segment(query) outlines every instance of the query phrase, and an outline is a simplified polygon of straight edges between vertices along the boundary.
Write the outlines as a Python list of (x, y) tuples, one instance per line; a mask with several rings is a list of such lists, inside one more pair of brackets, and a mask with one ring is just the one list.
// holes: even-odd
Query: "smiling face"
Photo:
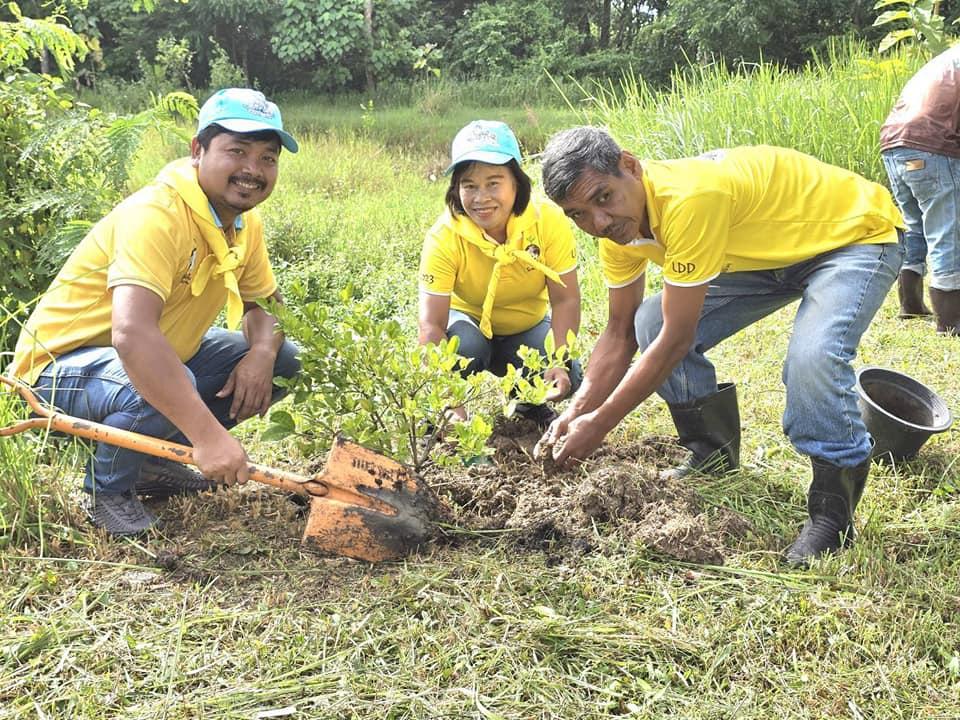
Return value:
[(506, 238), (506, 226), (513, 211), (517, 193), (517, 183), (511, 171), (506, 165), (497, 165), (478, 162), (474, 162), (460, 177), (458, 189), (460, 201), (467, 216), (489, 236), (500, 242), (504, 242)]
[(595, 237), (605, 237), (619, 244), (626, 244), (637, 238), (650, 236), (646, 207), (646, 196), (641, 180), (642, 170), (638, 160), (627, 152), (623, 152), (619, 164), (621, 175), (605, 174), (589, 168), (584, 171), (563, 199), (558, 203), (564, 211), (582, 230)]
[(276, 183), (280, 150), (279, 138), (263, 139), (253, 139), (246, 135), (223, 132), (211, 138), (207, 148), (203, 148), (195, 137), (191, 145), (193, 164), (197, 169), (199, 184), (217, 213), (225, 227), (233, 223), (237, 216), (261, 203), (269, 197)]

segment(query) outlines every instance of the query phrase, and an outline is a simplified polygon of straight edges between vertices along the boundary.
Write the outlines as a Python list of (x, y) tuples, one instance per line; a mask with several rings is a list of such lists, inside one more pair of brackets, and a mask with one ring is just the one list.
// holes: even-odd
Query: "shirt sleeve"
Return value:
[(119, 285), (136, 285), (149, 289), (166, 301), (178, 277), (178, 268), (187, 263), (194, 246), (189, 233), (180, 231), (173, 215), (168, 209), (155, 205), (132, 205), (117, 216), (113, 224), (114, 244), (114, 255), (107, 274), (107, 288), (113, 288)]
[(549, 200), (544, 200), (540, 207), (541, 242), (543, 249), (543, 263), (561, 275), (565, 274), (577, 268), (578, 264), (574, 234), (570, 222), (561, 209)]
[(732, 200), (726, 194), (715, 192), (704, 192), (689, 197), (663, 217), (660, 228), (662, 242), (665, 248), (663, 268), (664, 282), (680, 286), (693, 286), (707, 283), (722, 272), (729, 238)]
[(599, 259), (604, 279), (608, 288), (617, 288), (627, 286), (639, 277), (646, 269), (648, 260), (638, 247), (620, 245), (606, 238), (601, 238), (598, 243)]
[(250, 233), (247, 242), (247, 253), (242, 274), (238, 280), (238, 286), (241, 297), (244, 301), (253, 301), (271, 296), (277, 290), (277, 282), (269, 258), (264, 240), (262, 221), (256, 213), (248, 213), (244, 219), (247, 226), (245, 231)]
[(459, 263), (452, 231), (444, 226), (435, 226), (427, 233), (421, 255), (419, 273), (419, 286), (421, 291), (431, 294), (448, 296), (452, 293), (455, 283)]

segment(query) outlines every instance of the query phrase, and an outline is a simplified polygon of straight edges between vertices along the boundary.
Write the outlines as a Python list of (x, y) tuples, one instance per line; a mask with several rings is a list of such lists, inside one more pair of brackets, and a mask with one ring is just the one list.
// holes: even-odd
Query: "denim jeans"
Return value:
[[(786, 388), (786, 404), (782, 422), (784, 432), (799, 452), (841, 466), (854, 466), (869, 458), (872, 444), (858, 409), (854, 371), (851, 364), (862, 336), (894, 282), (901, 266), (902, 250), (898, 243), (871, 245), (851, 245), (778, 270), (722, 273), (709, 286), (692, 348), (657, 392), (669, 405), (694, 402), (718, 391), (715, 368), (704, 354), (725, 339), (793, 301), (800, 298), (781, 378)], [(641, 304), (635, 315), (636, 336), (641, 350), (649, 346), (662, 328), (661, 297), (658, 293)]]
[(960, 159), (909, 148), (897, 148), (881, 153), (890, 182), (892, 191), (906, 222), (905, 253), (903, 268), (925, 276), (928, 255), (931, 274), (931, 287), (947, 291), (960, 289)]
[[(535, 326), (525, 331), (512, 335), (495, 335), (490, 340), (482, 334), (476, 321), (467, 314), (452, 308), (449, 313), (447, 329), (447, 338), (457, 336), (460, 340), (458, 354), (472, 360), (463, 372), (465, 376), (486, 370), (500, 377), (505, 376), (507, 364), (512, 364), (519, 369), (522, 365), (517, 352), (522, 344), (537, 349), (545, 354), (545, 339), (551, 327), (551, 317), (547, 316)], [(582, 370), (580, 362), (573, 359), (568, 369), (573, 393), (579, 388), (582, 380)]]
[[(171, 422), (143, 399), (130, 381), (114, 348), (107, 347), (83, 347), (62, 355), (43, 370), (35, 385), (36, 393), (66, 414), (118, 428), (183, 443), (185, 439)], [(204, 337), (197, 353), (185, 363), (184, 370), (215, 417), (228, 429), (237, 423), (228, 416), (232, 398), (217, 398), (216, 394), (224, 385), (229, 375), (249, 349), (243, 334), (213, 327)], [(103, 443), (96, 443), (93, 454), (87, 464), (84, 488), (87, 492), (118, 494), (132, 490), (146, 455)], [(285, 340), (275, 362), (274, 376), (293, 377), (300, 369), (296, 345)], [(275, 386), (271, 403), (281, 398), (286, 391)]]

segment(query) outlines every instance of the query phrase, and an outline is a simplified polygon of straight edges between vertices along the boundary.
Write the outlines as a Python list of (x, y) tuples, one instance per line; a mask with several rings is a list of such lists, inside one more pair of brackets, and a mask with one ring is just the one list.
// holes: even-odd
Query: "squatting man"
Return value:
[[(87, 464), (84, 486), (90, 520), (111, 535), (133, 535), (153, 527), (158, 518), (142, 504), (139, 496), (168, 497), (247, 480), (248, 456), (228, 429), (254, 414), (263, 414), (285, 391), (273, 383), (274, 376), (291, 378), (300, 370), (296, 347), (277, 331), (275, 318), (258, 305), (258, 299), (281, 300), (264, 241), (262, 222), (255, 208), (269, 197), (277, 181), (281, 149), (297, 153), (297, 141), (283, 129), (280, 110), (261, 93), (245, 87), (220, 90), (202, 105), (190, 156), (168, 163), (153, 182), (124, 200), (95, 225), (70, 256), (24, 326), (17, 343), (10, 374), (32, 385), (39, 396), (71, 415), (142, 434), (191, 444), (199, 473), (179, 464), (99, 442)], [(224, 307), (229, 328), (212, 327)]]
[[(854, 513), (868, 477), (872, 444), (857, 407), (853, 359), (862, 336), (898, 275), (903, 256), (899, 238), (903, 220), (887, 189), (856, 174), (792, 150), (767, 146), (718, 150), (699, 157), (664, 161), (642, 161), (621, 147), (602, 128), (578, 127), (554, 135), (542, 155), (543, 189), (583, 231), (599, 238), (599, 258), (608, 290), (608, 322), (591, 355), (583, 384), (564, 413), (551, 424), (538, 445), (538, 453), (549, 451), (561, 465), (586, 457), (599, 447), (607, 433), (654, 391), (667, 402), (682, 445), (690, 451), (684, 463), (664, 475), (729, 472), (739, 466), (740, 422), (735, 384), (719, 382), (706, 353), (721, 341), (799, 298), (782, 374), (787, 396), (782, 429), (798, 451), (810, 457), (812, 468), (807, 521), (785, 558), (796, 566), (851, 544)], [(664, 290), (644, 302), (645, 269), (650, 260), (663, 267)]]

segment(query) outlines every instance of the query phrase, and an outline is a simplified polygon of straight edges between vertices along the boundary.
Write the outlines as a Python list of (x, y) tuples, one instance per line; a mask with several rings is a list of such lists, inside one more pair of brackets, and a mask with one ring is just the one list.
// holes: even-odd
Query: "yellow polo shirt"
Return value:
[(633, 283), (651, 260), (663, 268), (664, 282), (688, 287), (709, 282), (720, 273), (782, 268), (847, 245), (898, 242), (897, 229), (905, 226), (901, 215), (887, 189), (854, 173), (793, 150), (769, 146), (753, 146), (714, 151), (698, 157), (664, 161), (644, 161), (642, 180), (653, 238), (635, 240), (624, 246), (606, 238), (599, 240), (599, 257), (607, 286), (620, 287)]
[[(421, 256), (418, 285), (423, 292), (451, 297), (451, 307), (479, 320), (495, 262), (478, 247), (477, 242), (495, 248), (498, 244), (491, 239), (466, 215), (453, 216), (447, 209), (427, 233)], [(519, 216), (512, 215), (508, 222), (506, 247), (527, 253), (560, 276), (577, 268), (575, 243), (570, 222), (559, 208), (549, 200), (532, 198), (524, 212)], [(503, 267), (494, 299), (491, 321), (493, 335), (511, 335), (530, 329), (545, 317), (549, 305), (545, 274), (519, 260)]]
[[(151, 290), (165, 300), (158, 326), (183, 362), (192, 357), (227, 301), (228, 293), (223, 276), (214, 272), (201, 289), (193, 281), (196, 271), (213, 252), (207, 239), (214, 232), (222, 234), (188, 157), (165, 166), (154, 182), (125, 199), (92, 228), (71, 255), (34, 310), (18, 338), (10, 373), (32, 384), (53, 358), (82, 346), (109, 346), (111, 342), (112, 288), (121, 285), (137, 285)], [(241, 299), (250, 301), (271, 296), (277, 287), (264, 244), (262, 223), (255, 209), (241, 215), (231, 234), (232, 247), (240, 249), (235, 275)]]

